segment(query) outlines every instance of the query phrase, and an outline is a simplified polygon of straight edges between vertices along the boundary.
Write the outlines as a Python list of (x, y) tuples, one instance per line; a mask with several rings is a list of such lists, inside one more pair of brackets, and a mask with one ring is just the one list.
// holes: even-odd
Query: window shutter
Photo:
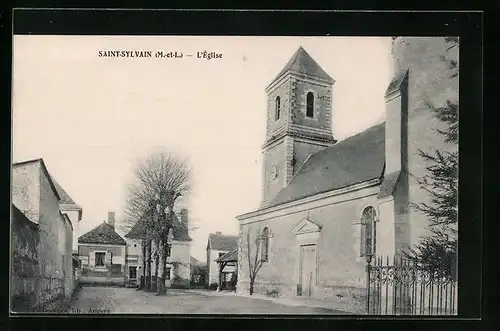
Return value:
[(111, 254), (108, 250), (105, 254), (105, 265), (110, 265), (111, 263)]
[(89, 266), (95, 267), (93, 266), (95, 266), (95, 252), (93, 251), (91, 251), (89, 255)]

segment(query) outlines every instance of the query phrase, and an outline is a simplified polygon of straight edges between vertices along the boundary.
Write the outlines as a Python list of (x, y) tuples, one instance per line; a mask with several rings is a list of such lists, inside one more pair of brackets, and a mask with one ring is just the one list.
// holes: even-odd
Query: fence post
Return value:
[(367, 278), (366, 276), (367, 282), (367, 286), (366, 284), (367, 292), (366, 312), (368, 314), (370, 314), (370, 297), (371, 293), (370, 288), (370, 271), (372, 256), (370, 255), (366, 255), (366, 268)]

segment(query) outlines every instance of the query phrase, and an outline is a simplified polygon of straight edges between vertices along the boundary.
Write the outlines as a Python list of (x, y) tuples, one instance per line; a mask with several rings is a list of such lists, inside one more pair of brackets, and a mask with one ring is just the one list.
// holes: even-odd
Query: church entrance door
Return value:
[(299, 271), (300, 283), (300, 291), (298, 294), (302, 296), (311, 296), (313, 292), (314, 286), (316, 282), (316, 245), (304, 245), (300, 247), (300, 267)]

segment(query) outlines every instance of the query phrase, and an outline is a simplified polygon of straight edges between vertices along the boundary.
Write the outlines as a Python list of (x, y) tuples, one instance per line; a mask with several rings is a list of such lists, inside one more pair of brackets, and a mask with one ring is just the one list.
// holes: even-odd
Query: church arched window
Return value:
[(308, 92), (306, 98), (306, 116), (311, 118), (314, 117), (314, 96), (313, 92)]
[(265, 227), (262, 232), (261, 237), (261, 260), (262, 262), (266, 262), (268, 261), (269, 253), (269, 228), (267, 227)]
[(362, 213), (361, 220), (361, 239), (360, 256), (375, 255), (376, 233), (376, 225), (375, 227), (376, 212), (373, 207), (369, 206), (364, 209)]
[(277, 96), (275, 102), (275, 119), (276, 121), (279, 120), (280, 116), (280, 98), (281, 97)]

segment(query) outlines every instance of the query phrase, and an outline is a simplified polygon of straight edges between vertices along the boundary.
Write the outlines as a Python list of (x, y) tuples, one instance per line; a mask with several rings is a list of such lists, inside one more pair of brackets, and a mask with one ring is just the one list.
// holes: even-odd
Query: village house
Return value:
[(218, 291), (226, 290), (230, 290), (234, 291), (236, 287), (238, 270), (237, 272), (238, 253), (238, 249), (236, 248), (221, 256), (214, 261), (218, 264), (219, 279), (218, 286)]
[(332, 89), (335, 81), (301, 46), (267, 88), (267, 128), (263, 151), (263, 204), (256, 210), (236, 217), (240, 225), (240, 242), (238, 258), (238, 293), (248, 293), (250, 284), (247, 240), (250, 239), (251, 255), (258, 252), (262, 266), (255, 279), (255, 293), (278, 292), (283, 296), (306, 296), (331, 299), (337, 297), (355, 298), (365, 294), (366, 278), (366, 256), (398, 256), (428, 231), (428, 222), (425, 216), (409, 208), (410, 203), (425, 201), (429, 198), (416, 180), (425, 174), (425, 165), (417, 152), (421, 149), (435, 148), (446, 149), (443, 137), (435, 131), (442, 126), (426, 103), (430, 101), (436, 107), (441, 107), (449, 99), (458, 100), (458, 81), (448, 79), (453, 73), (439, 55), (458, 59), (458, 48), (449, 50), (444, 38), (398, 38), (393, 39), (392, 51), (395, 75), (385, 93), (386, 108), (385, 121), (337, 143), (332, 133)]
[[(188, 210), (185, 208), (181, 208), (179, 217), (175, 213), (172, 222), (172, 227), (169, 238), (170, 248), (170, 254), (167, 260), (166, 287), (189, 287), (191, 276), (191, 243), (192, 239), (189, 235), (189, 225)], [(139, 220), (125, 236), (129, 250), (133, 250), (134, 254), (130, 254), (130, 259), (134, 260), (130, 262), (129, 267), (133, 267), (136, 277), (135, 281), (137, 283), (145, 275), (146, 263), (143, 258), (145, 254), (144, 250), (143, 241), (145, 237), (147, 219), (144, 218)], [(151, 275), (154, 276), (156, 271), (155, 252), (157, 247), (154, 241), (152, 247)], [(161, 277), (161, 267), (159, 264), (158, 277)], [(133, 279), (129, 279), (130, 284), (134, 283)], [(135, 262), (136, 256), (138, 261)]]
[(81, 267), (80, 283), (85, 284), (90, 284), (125, 285), (126, 279), (126, 261), (127, 249), (126, 242), (115, 230), (115, 212), (109, 212), (107, 222), (105, 221), (90, 231), (82, 235), (78, 239), (78, 251)]
[[(11, 308), (12, 312), (53, 311), (58, 309), (70, 299), (75, 287), (75, 272), (77, 263), (72, 256), (73, 224), (71, 218), (64, 211), (66, 202), (71, 199), (59, 184), (55, 182), (49, 173), (43, 159), (37, 159), (13, 164), (12, 171), (12, 202), (11, 235)], [(81, 207), (79, 211), (81, 219)]]
[[(216, 260), (228, 253), (238, 248), (238, 236), (234, 235), (226, 235), (219, 232), (214, 233), (209, 233), (206, 250), (207, 254), (207, 261), (206, 259), (208, 276), (206, 279), (207, 286), (212, 286), (212, 284), (219, 286), (220, 276), (221, 273), (219, 269), (219, 265)], [(234, 272), (234, 266), (228, 265), (226, 272), (223, 273), (224, 281), (231, 279)]]

